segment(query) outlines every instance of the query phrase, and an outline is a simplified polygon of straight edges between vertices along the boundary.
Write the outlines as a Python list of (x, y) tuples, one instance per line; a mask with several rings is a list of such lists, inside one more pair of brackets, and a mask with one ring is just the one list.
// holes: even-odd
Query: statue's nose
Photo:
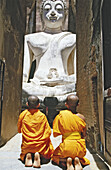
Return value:
[(51, 16), (55, 16), (56, 15), (54, 11), (52, 11), (51, 14)]

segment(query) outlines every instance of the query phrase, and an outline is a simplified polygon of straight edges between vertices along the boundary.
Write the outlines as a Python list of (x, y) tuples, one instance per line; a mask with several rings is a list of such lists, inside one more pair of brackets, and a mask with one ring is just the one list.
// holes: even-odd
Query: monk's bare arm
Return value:
[(86, 136), (86, 126), (83, 130), (82, 135), (83, 138), (87, 137)]

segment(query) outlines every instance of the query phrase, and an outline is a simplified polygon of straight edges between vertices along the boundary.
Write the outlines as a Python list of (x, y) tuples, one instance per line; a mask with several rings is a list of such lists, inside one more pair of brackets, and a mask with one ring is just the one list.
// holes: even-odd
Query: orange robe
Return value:
[(55, 150), (53, 154), (52, 160), (58, 164), (59, 164), (59, 160), (60, 158), (64, 158), (71, 157), (73, 160), (75, 157), (79, 157), (80, 158), (80, 162), (84, 165), (86, 165), (90, 164), (89, 160), (88, 159), (84, 157), (86, 153), (86, 148), (85, 139), (81, 138), (81, 132), (82, 134), (84, 127), (85, 129), (86, 123), (82, 119), (75, 114), (68, 110), (62, 110), (64, 111), (60, 111), (60, 112), (56, 117), (53, 123), (53, 136), (56, 137), (60, 135), (62, 135), (62, 142)]
[(21, 113), (19, 117), (17, 127), (18, 125), (18, 132), (21, 133), (22, 133), (22, 139), (21, 152), (20, 157), (23, 162), (26, 153), (33, 153), (38, 152), (44, 157), (48, 159), (52, 156), (54, 149), (50, 139), (51, 131), (51, 129), (48, 122), (46, 117), (40, 110), (36, 109), (36, 111), (26, 110), (25, 110)]

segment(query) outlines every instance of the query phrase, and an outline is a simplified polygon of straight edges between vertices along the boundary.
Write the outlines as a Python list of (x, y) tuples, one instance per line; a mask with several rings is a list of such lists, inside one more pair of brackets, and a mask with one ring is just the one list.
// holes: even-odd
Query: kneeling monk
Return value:
[(38, 97), (34, 96), (29, 96), (27, 105), (29, 106), (29, 109), (24, 110), (20, 115), (18, 121), (18, 132), (21, 133), (22, 133), (22, 139), (21, 152), (20, 156), (21, 160), (25, 163), (25, 166), (32, 166), (33, 164), (33, 167), (37, 168), (41, 167), (41, 163), (40, 159), (43, 158), (50, 160), (51, 157), (53, 153), (54, 149), (50, 139), (51, 131), (51, 129), (48, 122), (46, 116), (37, 108), (40, 106)]
[[(86, 127), (85, 118), (82, 114), (78, 113), (77, 114), (76, 108), (79, 102), (79, 98), (77, 96), (73, 95), (69, 95), (67, 98), (66, 102), (67, 110), (62, 110), (56, 117), (53, 123), (53, 136), (56, 137), (60, 135), (62, 135), (62, 142), (55, 150), (53, 154), (52, 162), (57, 164), (60, 165), (60, 162), (66, 159), (66, 161), (67, 170), (73, 170), (75, 165), (75, 170), (81, 170), (82, 168), (81, 163), (82, 165), (86, 165), (90, 164), (89, 160), (84, 157), (86, 153), (86, 146), (84, 137), (86, 136)], [(74, 164), (75, 164), (73, 167), (72, 160), (75, 159)], [(65, 159), (63, 159), (64, 157)]]

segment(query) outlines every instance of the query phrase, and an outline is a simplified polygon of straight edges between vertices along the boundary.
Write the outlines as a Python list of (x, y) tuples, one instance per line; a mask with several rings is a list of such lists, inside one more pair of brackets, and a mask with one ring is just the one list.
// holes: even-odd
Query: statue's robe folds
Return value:
[(54, 150), (53, 146), (50, 139), (51, 131), (51, 129), (48, 122), (46, 116), (39, 110), (37, 108), (35, 112), (33, 109), (33, 113), (31, 110), (27, 110), (27, 109), (21, 113), (19, 117), (17, 127), (18, 125), (18, 132), (21, 133), (22, 133), (22, 139), (21, 152), (20, 157), (23, 162), (25, 157), (26, 153), (32, 153), (39, 152), (43, 157), (47, 159), (51, 158), (52, 155)]
[(73, 160), (75, 157), (79, 157), (80, 161), (83, 165), (87, 165), (91, 163), (90, 162), (87, 158), (83, 157), (86, 155), (86, 148), (85, 139), (81, 137), (82, 132), (86, 125), (86, 123), (79, 117), (75, 114), (68, 110), (62, 110), (64, 111), (60, 111), (60, 112), (56, 117), (53, 123), (53, 136), (56, 137), (60, 135), (62, 135), (62, 142), (55, 150), (53, 154), (53, 156), (52, 160), (58, 164), (59, 164), (60, 158), (64, 158), (71, 157)]

